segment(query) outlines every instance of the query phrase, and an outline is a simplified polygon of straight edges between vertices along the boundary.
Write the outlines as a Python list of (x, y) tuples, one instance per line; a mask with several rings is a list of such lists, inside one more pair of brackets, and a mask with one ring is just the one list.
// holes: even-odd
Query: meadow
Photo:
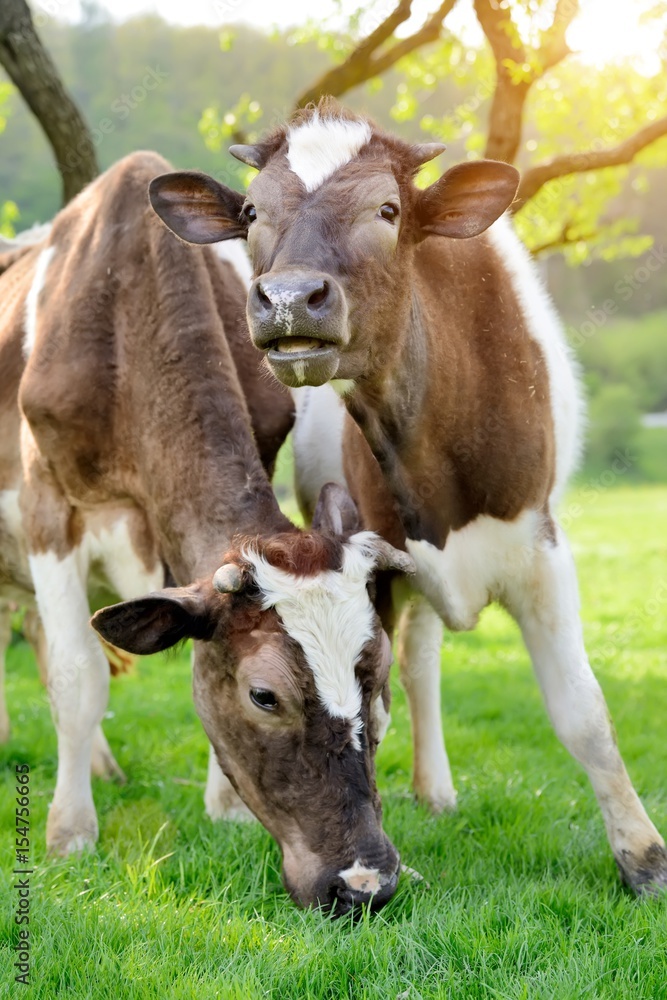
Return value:
[[(55, 776), (56, 742), (46, 700), (28, 646), (17, 641), (9, 651), (7, 691), (13, 730), (10, 744), (0, 748), (0, 996), (137, 1000), (239, 1000), (468, 998), (545, 1000), (667, 998), (667, 898), (637, 901), (621, 887), (589, 781), (554, 739), (515, 626), (500, 609), (490, 608), (475, 632), (445, 637), (442, 654), (442, 699), (448, 748), (460, 799), (457, 814), (434, 817), (411, 799), (409, 718), (397, 676), (393, 681), (392, 725), (378, 755), (378, 770), (387, 830), (407, 864), (423, 875), (423, 882), (403, 876), (394, 899), (378, 914), (332, 922), (316, 912), (298, 912), (280, 886), (278, 849), (260, 825), (212, 824), (202, 812), (207, 745), (192, 705), (188, 652), (145, 658), (131, 675), (114, 680), (105, 732), (129, 780), (124, 787), (94, 781), (101, 832), (97, 853), (61, 861), (44, 858), (44, 828)], [(655, 823), (667, 833), (667, 486), (622, 486), (608, 489), (600, 484), (571, 493), (563, 506), (579, 569), (588, 650), (605, 691), (631, 776)], [(27, 761), (32, 775), (31, 987), (13, 984), (13, 893), (14, 766)]]

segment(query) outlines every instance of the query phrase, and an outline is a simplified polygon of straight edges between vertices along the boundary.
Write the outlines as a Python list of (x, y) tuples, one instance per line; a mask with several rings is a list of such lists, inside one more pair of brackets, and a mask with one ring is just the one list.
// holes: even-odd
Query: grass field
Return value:
[[(280, 886), (278, 850), (260, 826), (210, 824), (202, 812), (207, 746), (192, 706), (187, 653), (143, 659), (134, 675), (114, 681), (105, 731), (130, 782), (124, 787), (94, 782), (101, 832), (98, 853), (70, 860), (44, 860), (44, 827), (55, 774), (55, 738), (45, 697), (26, 646), (16, 643), (9, 654), (8, 699), (14, 728), (11, 744), (0, 749), (0, 845), (2, 900), (0, 908), (0, 996), (182, 1000), (333, 998), (513, 998), (517, 999), (667, 998), (667, 899), (638, 902), (621, 889), (589, 784), (552, 735), (515, 626), (501, 611), (489, 608), (476, 632), (447, 638), (442, 653), (443, 699), (447, 739), (460, 802), (458, 814), (434, 818), (410, 798), (410, 735), (405, 700), (395, 681), (392, 725), (379, 754), (379, 782), (384, 801), (386, 829), (407, 863), (422, 873), (428, 884), (403, 877), (393, 901), (380, 913), (355, 923), (297, 911)], [(579, 568), (588, 647), (614, 716), (622, 750), (639, 793), (664, 834), (667, 823), (667, 487), (620, 488), (572, 494), (564, 506)], [(32, 842), (36, 868), (31, 885), (32, 987), (14, 985), (12, 863), (15, 762), (29, 762), (32, 774)]]

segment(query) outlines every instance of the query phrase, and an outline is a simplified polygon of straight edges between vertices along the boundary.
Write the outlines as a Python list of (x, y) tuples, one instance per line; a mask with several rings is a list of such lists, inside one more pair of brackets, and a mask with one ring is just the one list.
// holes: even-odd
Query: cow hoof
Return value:
[(416, 796), (419, 802), (428, 807), (434, 814), (438, 815), (442, 813), (453, 812), (457, 811), (457, 793), (452, 787), (440, 789), (432, 789), (428, 791), (424, 791), (416, 790)]
[(629, 851), (624, 851), (615, 858), (622, 882), (640, 896), (656, 896), (667, 891), (667, 850), (664, 845), (654, 843), (638, 858)]
[(97, 828), (93, 829), (88, 828), (77, 832), (71, 829), (52, 831), (47, 828), (47, 850), (50, 855), (64, 857), (95, 849), (97, 838)]

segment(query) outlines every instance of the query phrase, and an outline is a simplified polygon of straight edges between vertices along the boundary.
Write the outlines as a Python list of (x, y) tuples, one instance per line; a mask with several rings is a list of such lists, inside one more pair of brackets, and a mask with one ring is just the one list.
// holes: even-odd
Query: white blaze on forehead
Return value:
[(315, 190), (338, 169), (352, 159), (371, 138), (371, 128), (367, 122), (332, 118), (321, 118), (316, 112), (308, 122), (289, 129), (287, 158), (291, 169), (303, 182), (308, 192)]
[(25, 301), (25, 334), (23, 342), (24, 357), (29, 357), (33, 349), (37, 333), (37, 312), (39, 296), (44, 286), (47, 271), (55, 250), (55, 246), (51, 246), (41, 251), (37, 260), (33, 280)]
[(351, 721), (354, 745), (359, 748), (358, 735), (361, 728), (361, 689), (355, 673), (355, 666), (364, 646), (373, 636), (374, 610), (365, 587), (374, 568), (375, 559), (370, 544), (377, 537), (371, 532), (357, 532), (345, 545), (341, 571), (328, 570), (312, 576), (298, 576), (277, 568), (251, 550), (244, 551), (244, 557), (253, 565), (255, 580), (263, 596), (263, 609), (274, 607), (281, 618), (286, 631), (303, 649), (308, 665), (313, 672), (316, 688), (321, 701), (330, 715)]

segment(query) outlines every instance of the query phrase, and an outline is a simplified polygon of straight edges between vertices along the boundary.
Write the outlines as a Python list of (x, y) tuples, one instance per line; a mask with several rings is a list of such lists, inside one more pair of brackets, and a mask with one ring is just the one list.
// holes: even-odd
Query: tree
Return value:
[[(402, 73), (394, 111), (398, 122), (418, 117), (425, 96), (445, 79), (456, 79), (465, 96), (455, 113), (421, 116), (420, 125), (435, 138), (455, 144), (461, 140), (467, 152), (518, 164), (523, 174), (514, 210), (520, 235), (535, 254), (563, 250), (574, 263), (591, 254), (607, 258), (644, 252), (651, 239), (636, 236), (634, 219), (614, 218), (614, 198), (624, 185), (629, 165), (640, 161), (640, 168), (667, 165), (667, 96), (664, 51), (661, 66), (650, 75), (631, 65), (607, 66), (600, 70), (582, 64), (570, 50), (566, 34), (581, 12), (579, 0), (473, 0), (474, 12), (485, 39), (483, 48), (463, 41), (447, 27), (457, 0), (445, 0), (415, 31), (400, 39), (395, 34), (413, 14), (413, 0), (401, 0), (362, 37), (355, 31), (362, 11), (352, 18), (345, 46), (330, 32), (327, 47), (337, 62), (302, 92), (294, 104), (299, 108), (327, 93), (340, 98), (362, 84), (376, 85), (390, 68)], [(644, 19), (667, 26), (666, 3), (644, 0)], [(242, 122), (242, 107), (234, 122), (237, 139)], [(313, 26), (310, 33), (326, 42), (326, 34)], [(637, 184), (648, 184), (645, 173)]]
[(2, 0), (0, 7), (0, 62), (39, 122), (52, 148), (62, 180), (62, 203), (66, 203), (97, 175), (98, 169), (95, 150), (89, 130), (79, 110), (64, 88), (55, 66), (36, 32), (26, 0)]

